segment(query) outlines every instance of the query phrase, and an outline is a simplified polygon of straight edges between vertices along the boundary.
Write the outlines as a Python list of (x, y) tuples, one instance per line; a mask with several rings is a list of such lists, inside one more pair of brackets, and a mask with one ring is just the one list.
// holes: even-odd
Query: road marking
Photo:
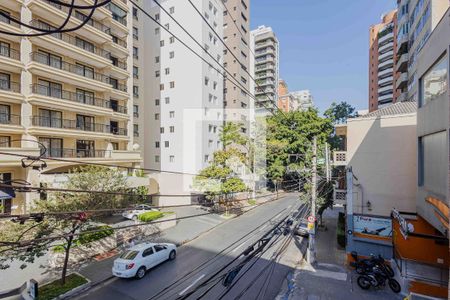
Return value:
[(204, 277), (205, 277), (205, 274), (203, 274), (198, 278), (190, 285), (178, 294), (181, 296), (193, 286)]
[(236, 251), (244, 245), (245, 245), (247, 241), (245, 241), (242, 243), (233, 250), (232, 253), (236, 252)]

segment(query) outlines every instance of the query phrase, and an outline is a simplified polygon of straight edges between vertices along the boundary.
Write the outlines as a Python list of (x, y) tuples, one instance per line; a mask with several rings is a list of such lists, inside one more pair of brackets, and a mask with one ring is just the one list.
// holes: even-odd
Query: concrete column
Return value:
[(353, 249), (353, 232), (354, 228), (353, 223), (353, 175), (351, 167), (348, 170), (347, 168), (346, 177), (347, 192), (346, 197), (346, 230), (347, 244), (346, 248), (348, 253), (349, 249)]

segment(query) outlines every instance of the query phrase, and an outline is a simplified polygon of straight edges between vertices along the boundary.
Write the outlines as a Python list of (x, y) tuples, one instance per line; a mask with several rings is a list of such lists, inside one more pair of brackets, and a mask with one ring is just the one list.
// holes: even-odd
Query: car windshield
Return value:
[(306, 228), (308, 227), (307, 223), (301, 223), (299, 226), (299, 227)]
[(136, 251), (127, 251), (123, 253), (122, 254), (120, 257), (122, 259), (128, 260), (132, 260), (137, 256), (138, 252)]

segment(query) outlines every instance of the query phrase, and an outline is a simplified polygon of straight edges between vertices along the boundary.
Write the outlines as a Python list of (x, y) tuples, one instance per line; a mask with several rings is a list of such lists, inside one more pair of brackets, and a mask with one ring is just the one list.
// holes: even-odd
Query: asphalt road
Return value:
[[(224, 223), (207, 233), (178, 249), (176, 260), (166, 262), (150, 270), (142, 280), (114, 278), (102, 284), (79, 296), (78, 299), (138, 300), (155, 299), (175, 299), (188, 296), (190, 292), (195, 291), (188, 299), (196, 299), (208, 290), (202, 299), (219, 299), (222, 295), (224, 299), (235, 299), (241, 294), (242, 299), (273, 299), (277, 294), (285, 277), (292, 267), (279, 262), (282, 253), (277, 258), (275, 254), (282, 250), (282, 247), (288, 238), (280, 234), (274, 236), (267, 245), (259, 259), (255, 258), (248, 261), (235, 278), (235, 285), (225, 294), (226, 289), (220, 280), (216, 280), (204, 286), (199, 288), (204, 281), (223, 267), (228, 266), (220, 275), (225, 273), (246, 259), (241, 254), (247, 247), (270, 231), (279, 221), (303, 208), (298, 199), (298, 195), (291, 194), (281, 199), (263, 205), (237, 218)], [(234, 264), (229, 263), (238, 257)]]

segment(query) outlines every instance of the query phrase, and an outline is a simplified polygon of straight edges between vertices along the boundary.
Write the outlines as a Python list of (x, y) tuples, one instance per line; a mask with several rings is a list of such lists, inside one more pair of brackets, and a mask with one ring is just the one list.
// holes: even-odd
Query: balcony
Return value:
[(127, 114), (128, 112), (128, 110), (126, 106), (118, 105), (112, 103), (114, 102), (110, 102), (110, 106), (109, 106), (113, 111), (114, 112), (121, 114)]
[(394, 55), (394, 53), (392, 49), (391, 51), (389, 51), (385, 53), (379, 55), (378, 60), (379, 62), (385, 59), (390, 57), (391, 59)]
[(402, 73), (399, 77), (396, 82), (396, 89), (402, 89), (406, 87), (408, 83), (408, 73)]
[(378, 80), (378, 85), (379, 87), (387, 83), (391, 83), (392, 85), (393, 80), (393, 76), (391, 76), (381, 79)]
[[(111, 64), (110, 57), (110, 52), (82, 39), (65, 33), (56, 33), (54, 34), (32, 38), (31, 37), (33, 43), (48, 49), (53, 49), (62, 55), (68, 56), (96, 67), (104, 67)], [(38, 28), (47, 30), (51, 29), (55, 29), (55, 27), (49, 25), (39, 20), (32, 20), (29, 24)], [(65, 42), (63, 44), (59, 41)]]
[(397, 102), (402, 102), (407, 100), (407, 93), (405, 92), (401, 93), (397, 98)]
[(127, 79), (129, 76), (130, 75), (128, 71), (127, 70), (127, 66), (126, 62), (121, 62), (123, 61), (115, 60), (117, 61), (112, 61), (111, 74), (111, 76), (115, 77), (119, 79)]
[(6, 80), (1, 80), (0, 78), (0, 98), (2, 102), (14, 103), (18, 104), (22, 103), (24, 98), (22, 94), (21, 93), (20, 83)]
[(393, 39), (394, 35), (392, 31), (391, 32), (386, 34), (378, 39), (378, 44), (381, 44), (389, 40)]
[(1, 69), (5, 71), (13, 72), (15, 73), (19, 73), (21, 72), (23, 68), (23, 64), (20, 60), (20, 52), (17, 50), (4, 46), (0, 46), (0, 54), (2, 61)]
[(397, 72), (401, 72), (402, 73), (407, 72), (408, 68), (409, 53), (405, 53), (401, 55), (398, 60), (396, 65), (397, 69)]
[(397, 54), (401, 54), (409, 52), (408, 51), (408, 45), (409, 39), (407, 34), (402, 34), (397, 37)]
[[(32, 1), (29, 6), (33, 13), (43, 17), (47, 20), (55, 24), (61, 24), (67, 17), (70, 10), (69, 7), (50, 2), (49, 0), (44, 0), (42, 1)], [(77, 30), (80, 35), (101, 44), (110, 40), (110, 28), (98, 21), (93, 17), (85, 24), (87, 25)], [(73, 10), (68, 26), (73, 27), (80, 25), (87, 17), (88, 11), (83, 11)], [(71, 1), (62, 1), (67, 3)]]
[(52, 75), (61, 80), (64, 79), (69, 83), (90, 89), (94, 89), (98, 91), (110, 90), (109, 77), (101, 73), (89, 70), (79, 65), (75, 65), (61, 60), (51, 59), (45, 54), (38, 52), (33, 52), (29, 55), (31, 56), (31, 61), (47, 67), (30, 64), (29, 69), (35, 74), (42, 76), (48, 77)]
[(380, 96), (379, 94), (378, 99), (378, 103), (380, 104), (384, 104), (391, 103), (393, 100), (393, 95), (392, 93), (388, 93), (388, 94)]
[(383, 87), (379, 87), (378, 89), (378, 93), (382, 93), (384, 92), (391, 91), (392, 93), (393, 89), (393, 85), (391, 84), (392, 85), (388, 85)]
[[(5, 31), (17, 34), (22, 34), (23, 32), (18, 23), (13, 22), (7, 18), (2, 15), (0, 15), (0, 29)], [(7, 35), (2, 34), (2, 36), (4, 36), (10, 39), (11, 37), (14, 41), (18, 42), (20, 41), (20, 37), (10, 35), (6, 34)], [(9, 1), (4, 1), (7, 2), (11, 2)]]
[(20, 134), (24, 131), (22, 126), (21, 125), (21, 116), (12, 114), (0, 113), (0, 133), (9, 133), (7, 134), (15, 133)]
[(121, 39), (117, 36), (111, 35), (112, 41), (107, 44), (105, 44), (105, 49), (106, 49), (111, 52), (111, 54), (117, 57), (122, 59), (126, 59), (128, 55), (127, 43), (125, 40)]
[(393, 68), (388, 68), (384, 70), (378, 72), (378, 77), (382, 77), (382, 76), (390, 74), (391, 76), (393, 73)]
[(74, 120), (54, 118), (51, 118), (39, 116), (32, 116), (32, 125), (35, 126), (52, 128), (59, 129), (64, 129), (84, 131), (88, 132), (105, 133), (110, 133), (110, 126), (108, 125), (97, 123), (88, 123), (82, 124)]
[(379, 54), (381, 52), (389, 51), (393, 50), (393, 42), (389, 42), (384, 45), (380, 46), (379, 46), (378, 50)]
[(127, 85), (123, 83), (120, 83), (116, 80), (111, 79), (110, 83), (112, 87), (112, 97), (118, 99), (124, 100), (129, 98), (129, 96), (128, 92)]
[[(48, 158), (103, 158), (111, 156), (111, 151), (107, 150), (81, 149), (56, 148), (49, 148), (43, 156), (43, 157)], [(43, 153), (41, 150), (41, 154)]]
[(394, 62), (392, 57), (391, 59), (389, 59), (381, 63), (379, 63), (378, 67), (379, 69), (387, 67), (390, 68), (392, 67)]
[(346, 151), (334, 151), (333, 154), (333, 162), (334, 166), (346, 166), (347, 164)]
[(82, 112), (87, 112), (98, 115), (111, 114), (110, 102), (102, 98), (92, 97), (88, 95), (55, 88), (51, 88), (47, 86), (38, 84), (31, 84), (31, 90), (34, 95), (30, 95), (29, 102), (33, 104), (47, 105), (51, 106), (57, 104), (67, 110)]

